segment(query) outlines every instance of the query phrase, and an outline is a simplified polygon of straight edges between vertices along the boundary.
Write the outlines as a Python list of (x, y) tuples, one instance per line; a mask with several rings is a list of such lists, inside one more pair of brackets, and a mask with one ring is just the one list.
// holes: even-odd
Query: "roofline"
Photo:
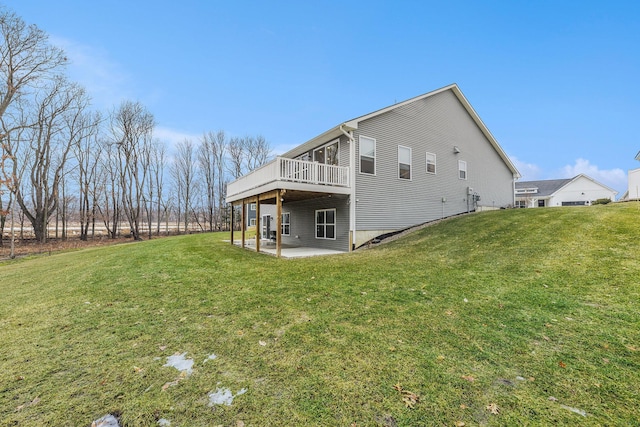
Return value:
[(619, 194), (619, 192), (601, 183), (596, 180), (585, 174), (581, 173), (582, 174), (579, 174), (573, 178), (569, 182), (558, 189), (559, 192), (559, 190), (572, 182), (576, 181), (578, 178), (582, 177), (586, 178), (596, 184), (606, 188), (607, 190), (611, 191), (616, 194), (615, 195)]
[(358, 129), (359, 123), (363, 121), (385, 113), (413, 102), (433, 96), (446, 91), (451, 90), (485, 136), (501, 158), (512, 172), (516, 180), (522, 176), (515, 166), (466, 98), (456, 83), (449, 85), (389, 106), (350, 120), (343, 123), (313, 138), (282, 155), (284, 157), (295, 157), (330, 139), (343, 135), (341, 128), (349, 131)]

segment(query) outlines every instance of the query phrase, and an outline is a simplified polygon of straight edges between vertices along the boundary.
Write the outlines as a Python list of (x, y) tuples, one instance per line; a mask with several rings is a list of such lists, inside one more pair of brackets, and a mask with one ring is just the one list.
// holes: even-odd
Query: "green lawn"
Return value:
[[(640, 419), (640, 207), (631, 203), (583, 208), (525, 209), (487, 212), (452, 219), (377, 248), (338, 256), (282, 260), (233, 247), (223, 241), (229, 234), (193, 235), (30, 258), (0, 264), (0, 426), (87, 426), (103, 415), (116, 413), (122, 426), (154, 426), (163, 418), (175, 426), (274, 426), (635, 425)], [(164, 364), (176, 352), (195, 362), (190, 376)], [(210, 393), (227, 389), (236, 396), (231, 405), (210, 404)]]

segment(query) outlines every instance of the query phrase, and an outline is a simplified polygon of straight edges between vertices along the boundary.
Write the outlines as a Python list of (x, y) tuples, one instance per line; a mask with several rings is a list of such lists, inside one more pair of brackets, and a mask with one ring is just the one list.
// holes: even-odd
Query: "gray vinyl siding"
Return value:
[[(285, 203), (282, 208), (282, 212), (290, 212), (290, 224), (291, 235), (282, 237), (282, 243), (298, 246), (311, 247), (347, 251), (349, 248), (349, 207), (347, 202), (348, 196), (333, 195), (325, 197), (295, 202)], [(336, 208), (336, 239), (315, 239), (315, 211), (322, 209), (332, 209)]]
[[(481, 199), (477, 206), (503, 207), (513, 204), (513, 174), (452, 92), (447, 91), (425, 98), (360, 122), (358, 130), (354, 132), (356, 145), (356, 230), (376, 230), (399, 229), (431, 220), (468, 211), (467, 188), (471, 186)], [(376, 176), (359, 173), (359, 135), (376, 139)], [(411, 180), (398, 179), (398, 145), (412, 148)], [(436, 174), (427, 174), (426, 169), (426, 152), (436, 153)], [(458, 160), (467, 161), (467, 180), (461, 180), (458, 176)], [(454, 146), (459, 147), (460, 153), (454, 154)]]

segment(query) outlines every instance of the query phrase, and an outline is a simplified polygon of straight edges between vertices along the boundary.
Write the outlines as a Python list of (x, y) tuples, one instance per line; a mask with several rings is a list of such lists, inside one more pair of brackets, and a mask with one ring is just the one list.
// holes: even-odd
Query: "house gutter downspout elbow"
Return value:
[(355, 142), (355, 140), (352, 135), (342, 127), (346, 125), (344, 123), (339, 126), (339, 130), (349, 139), (349, 142)]

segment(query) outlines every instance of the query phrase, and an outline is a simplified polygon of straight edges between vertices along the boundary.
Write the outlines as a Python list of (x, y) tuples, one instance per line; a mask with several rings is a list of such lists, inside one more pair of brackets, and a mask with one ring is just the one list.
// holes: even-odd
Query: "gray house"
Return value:
[(453, 84), (342, 123), (313, 138), (258, 169), (228, 184), (226, 201), (236, 206), (256, 203), (256, 219), (260, 221), (260, 209), (269, 206), (276, 224), (272, 228), (279, 256), (281, 245), (300, 246), (348, 251), (365, 243), (377, 236), (440, 218), (477, 210), (514, 206), (514, 183), (520, 174), (457, 86)]

